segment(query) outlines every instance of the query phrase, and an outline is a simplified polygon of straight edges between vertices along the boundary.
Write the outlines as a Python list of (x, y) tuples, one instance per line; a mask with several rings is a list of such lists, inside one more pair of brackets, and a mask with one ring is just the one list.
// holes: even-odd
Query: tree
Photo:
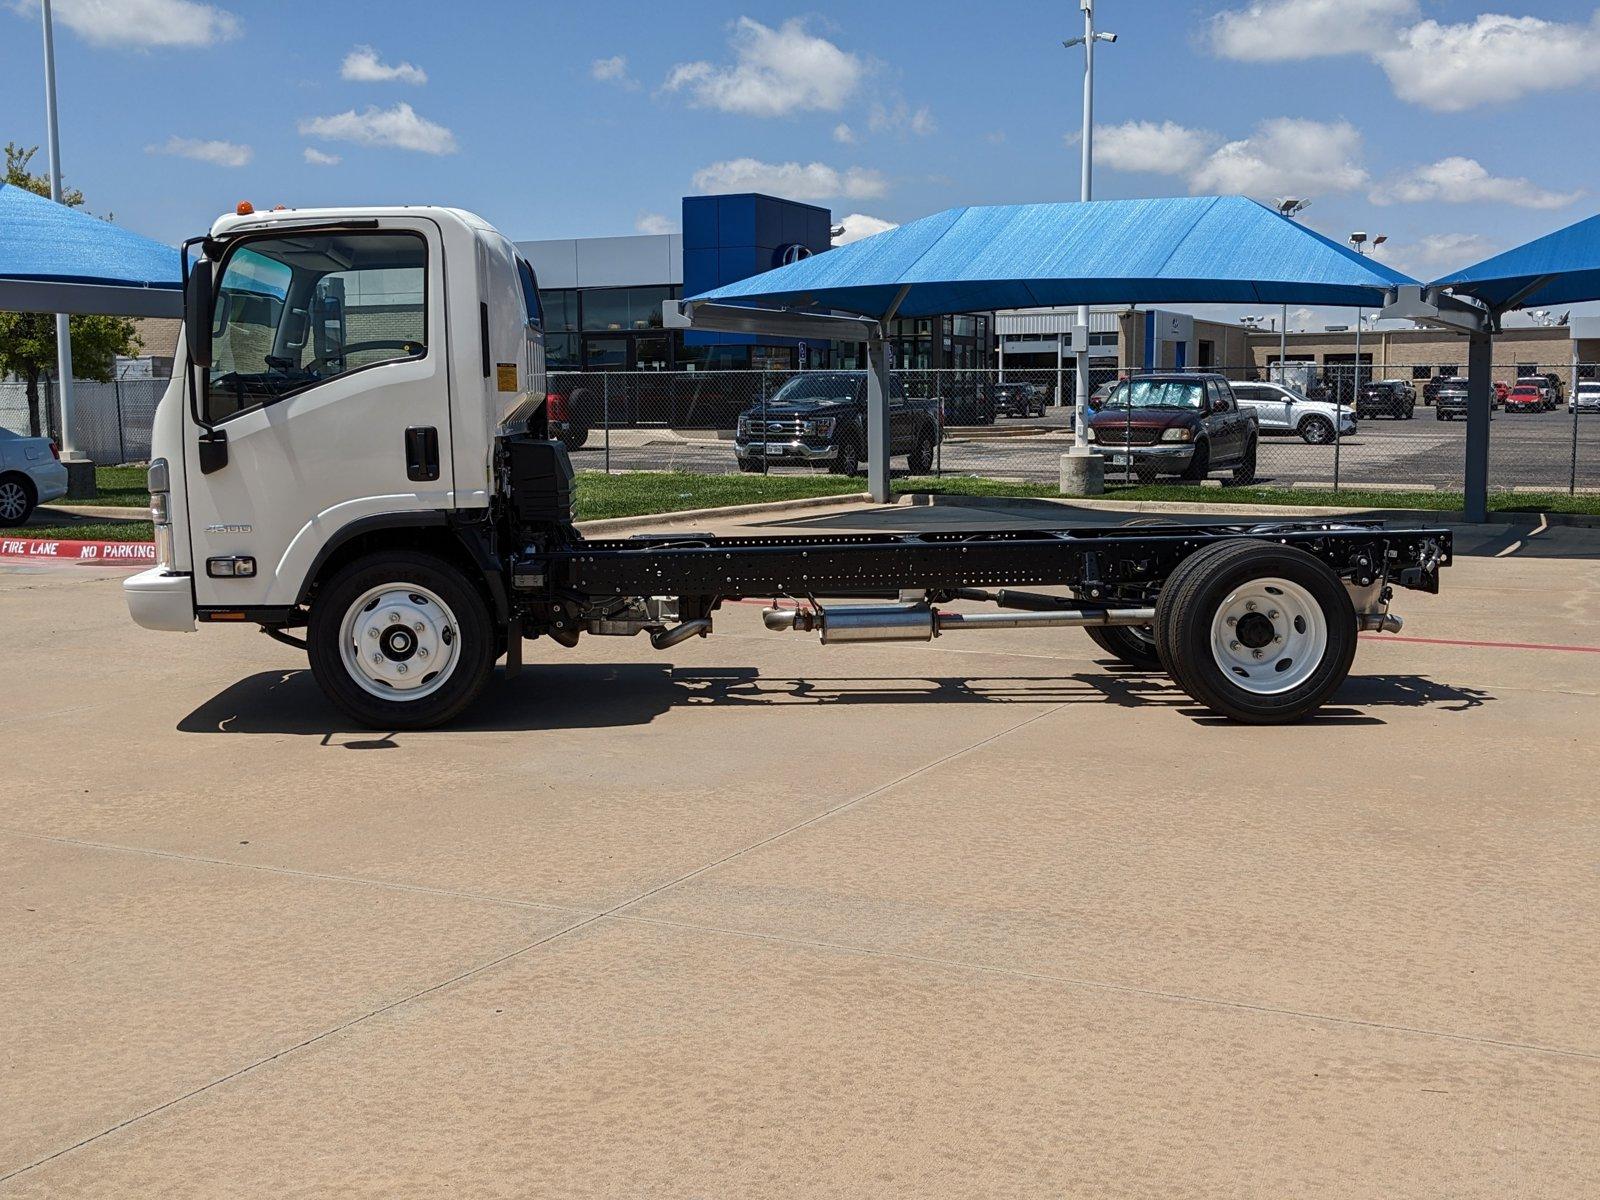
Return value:
[[(26, 383), (31, 436), (43, 436), (48, 423), (41, 419), (39, 381), (56, 363), (55, 321), (52, 314), (0, 312), (0, 376), (15, 375)], [(69, 323), (75, 377), (110, 382), (116, 356), (135, 354), (143, 346), (130, 319), (103, 315), (73, 315)], [(28, 168), (39, 147), (25, 148), (9, 142), (5, 146), (5, 183), (48, 197), (50, 193), (49, 178), (31, 173)], [(63, 203), (69, 207), (80, 207), (85, 200), (81, 191), (63, 186)]]

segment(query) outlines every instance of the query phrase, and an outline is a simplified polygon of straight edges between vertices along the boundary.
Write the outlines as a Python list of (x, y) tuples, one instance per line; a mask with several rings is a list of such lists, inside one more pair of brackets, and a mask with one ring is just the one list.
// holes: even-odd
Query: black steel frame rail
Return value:
[(795, 596), (1010, 585), (1067, 585), (1078, 588), (1157, 584), (1187, 556), (1217, 541), (1245, 537), (1296, 546), (1323, 560), (1336, 572), (1364, 585), (1384, 576), (1404, 586), (1437, 592), (1438, 569), (1452, 560), (1451, 533), (1443, 529), (1389, 530), (1379, 522), (1329, 521), (1128, 528), (774, 536), (658, 535), (581, 542), (543, 555), (551, 584), (591, 595)]

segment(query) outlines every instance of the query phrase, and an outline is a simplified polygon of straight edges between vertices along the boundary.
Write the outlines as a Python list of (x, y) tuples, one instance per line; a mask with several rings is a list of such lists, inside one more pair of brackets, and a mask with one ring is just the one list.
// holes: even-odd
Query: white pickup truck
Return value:
[[(1168, 673), (1194, 699), (1238, 721), (1283, 722), (1314, 711), (1347, 675), (1359, 630), (1399, 629), (1387, 606), (1396, 586), (1434, 592), (1452, 549), (1447, 530), (1390, 530), (1376, 522), (1297, 520), (1274, 524), (729, 537), (680, 533), (611, 540), (587, 539), (574, 524), (574, 472), (548, 425), (541, 309), (535, 274), (509, 241), (475, 215), (436, 206), (251, 212), (246, 205), (185, 246), (185, 323), (172, 381), (155, 415), (150, 484), (159, 565), (125, 582), (132, 618), (148, 629), (192, 632), (200, 622), (247, 623), (304, 650), (328, 699), (359, 722), (392, 730), (447, 722), (482, 694), (499, 660), (515, 675), (528, 638), (575, 648), (583, 637), (647, 635), (659, 649), (711, 632), (714, 613), (728, 599), (787, 596), (764, 615), (769, 629), (817, 631), (824, 643), (919, 639), (993, 628), (1083, 627), (1110, 655)], [(993, 612), (940, 607), (953, 600), (995, 605)]]

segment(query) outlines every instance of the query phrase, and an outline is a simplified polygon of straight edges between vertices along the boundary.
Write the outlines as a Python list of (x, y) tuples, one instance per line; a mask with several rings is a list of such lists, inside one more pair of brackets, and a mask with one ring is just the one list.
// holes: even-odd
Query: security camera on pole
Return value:
[[(1091, 388), (1089, 364), (1089, 306), (1081, 303), (1071, 337), (1076, 364), (1076, 389), (1074, 417), (1074, 443), (1071, 450), (1060, 458), (1060, 489), (1066, 495), (1098, 495), (1104, 492), (1104, 462), (1088, 443), (1086, 433), (1089, 415), (1088, 399)], [(1094, 48), (1097, 41), (1116, 42), (1117, 34), (1094, 31), (1093, 0), (1079, 0), (1084, 20), (1084, 36), (1067, 40), (1061, 44), (1068, 49), (1081, 44), (1085, 48), (1081, 139), (1080, 200), (1089, 201), (1092, 195), (1093, 78)]]

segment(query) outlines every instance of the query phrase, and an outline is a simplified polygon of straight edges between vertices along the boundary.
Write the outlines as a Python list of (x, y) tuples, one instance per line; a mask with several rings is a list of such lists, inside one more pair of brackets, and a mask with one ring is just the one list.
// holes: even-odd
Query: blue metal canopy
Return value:
[(1429, 286), (1449, 287), (1457, 294), (1476, 298), (1493, 309), (1545, 307), (1600, 299), (1600, 214), (1586, 219), (1442, 277)]
[(1378, 307), (1391, 287), (1416, 281), (1305, 228), (1257, 202), (1241, 197), (1183, 197), (953, 208), (843, 247), (703, 293), (688, 300), (813, 307), (880, 317), (890, 310), (903, 317), (1075, 304), (1190, 303), (1291, 304)]
[(0, 310), (81, 313), (107, 313), (135, 316), (179, 316), (182, 310), (179, 251), (13, 185), (0, 183)]

